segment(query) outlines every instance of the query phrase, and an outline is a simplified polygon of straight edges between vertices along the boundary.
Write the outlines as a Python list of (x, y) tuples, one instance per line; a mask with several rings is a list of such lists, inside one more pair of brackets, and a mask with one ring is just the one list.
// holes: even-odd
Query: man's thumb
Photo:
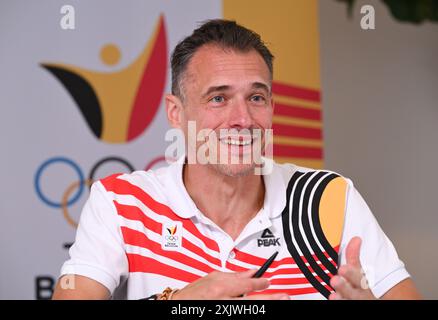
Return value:
[(347, 263), (356, 267), (361, 267), (360, 258), (360, 253), (361, 243), (362, 241), (360, 237), (353, 237), (348, 244), (346, 250), (346, 261)]

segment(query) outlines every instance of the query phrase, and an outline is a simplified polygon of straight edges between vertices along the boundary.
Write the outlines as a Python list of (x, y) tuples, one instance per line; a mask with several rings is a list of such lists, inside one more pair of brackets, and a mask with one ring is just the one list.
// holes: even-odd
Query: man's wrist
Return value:
[(156, 296), (156, 300), (172, 300), (173, 296), (180, 290), (178, 289), (173, 289), (169, 287), (167, 287), (167, 288), (163, 290), (164, 291)]

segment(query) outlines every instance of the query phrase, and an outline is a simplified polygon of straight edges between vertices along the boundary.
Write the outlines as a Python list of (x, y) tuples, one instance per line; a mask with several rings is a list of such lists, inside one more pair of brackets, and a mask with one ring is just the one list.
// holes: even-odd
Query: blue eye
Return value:
[(259, 95), (254, 95), (256, 96), (252, 96), (251, 99), (252, 101), (257, 102), (264, 102), (266, 100), (263, 96)]
[(211, 101), (215, 103), (223, 103), (225, 100), (223, 96), (217, 96), (213, 97), (210, 101)]

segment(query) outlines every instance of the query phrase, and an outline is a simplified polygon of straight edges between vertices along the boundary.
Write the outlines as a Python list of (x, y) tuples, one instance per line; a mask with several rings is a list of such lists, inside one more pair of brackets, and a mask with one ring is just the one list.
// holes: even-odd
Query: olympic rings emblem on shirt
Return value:
[(165, 239), (172, 242), (176, 242), (177, 241), (179, 237), (177, 236), (166, 236)]

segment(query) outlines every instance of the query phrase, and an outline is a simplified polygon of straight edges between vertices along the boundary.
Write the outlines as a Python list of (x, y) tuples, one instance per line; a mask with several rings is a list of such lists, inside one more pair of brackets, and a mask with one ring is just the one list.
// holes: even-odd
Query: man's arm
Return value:
[[(121, 279), (128, 274), (128, 262), (118, 221), (118, 215), (113, 200), (107, 193), (102, 181), (92, 184), (90, 195), (82, 211), (73, 246), (69, 250), (70, 259), (62, 267), (61, 272), (63, 276), (58, 279), (53, 295), (53, 299), (108, 299), (119, 284)], [(111, 180), (107, 180), (109, 184), (117, 182)]]
[(396, 285), (387, 292), (381, 297), (381, 299), (388, 300), (417, 300), (422, 299), (422, 297), (416, 288), (414, 282), (409, 278), (402, 281)]
[[(56, 285), (52, 298), (54, 300), (102, 300), (110, 298), (110, 293), (108, 289), (104, 286), (98, 282), (89, 278), (84, 276), (74, 275), (65, 275), (59, 279)], [(69, 277), (69, 284), (64, 286), (61, 284), (65, 283), (66, 277)]]

